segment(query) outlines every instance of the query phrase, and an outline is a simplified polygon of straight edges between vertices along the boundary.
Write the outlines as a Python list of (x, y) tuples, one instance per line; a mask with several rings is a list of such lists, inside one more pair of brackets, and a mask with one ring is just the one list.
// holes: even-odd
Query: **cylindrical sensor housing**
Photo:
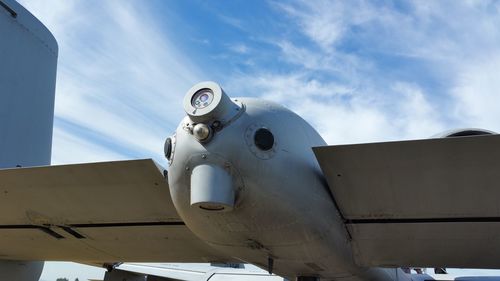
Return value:
[(199, 83), (192, 87), (187, 93), (184, 99), (184, 109), (188, 116), (196, 123), (205, 123), (214, 120), (222, 121), (223, 123), (233, 117), (239, 111), (239, 106), (228, 97), (217, 83), (208, 81)]
[(231, 175), (225, 170), (223, 168), (216, 165), (206, 164), (202, 164), (193, 168), (191, 176), (191, 206), (195, 206), (208, 211), (228, 211), (232, 210), (234, 206), (235, 196)]

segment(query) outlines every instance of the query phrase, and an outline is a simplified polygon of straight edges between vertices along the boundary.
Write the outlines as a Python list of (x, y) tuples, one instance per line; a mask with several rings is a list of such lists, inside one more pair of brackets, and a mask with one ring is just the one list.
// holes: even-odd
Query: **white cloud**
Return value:
[[(196, 68), (174, 43), (174, 39), (168, 37), (168, 31), (161, 30), (158, 23), (144, 5), (130, 1), (89, 2), (65, 1), (44, 2), (36, 1), (23, 1), (24, 5), (45, 23), (58, 40), (60, 49), (55, 112), (57, 117), (96, 132), (123, 148), (127, 148), (131, 151), (143, 151), (144, 155), (137, 155), (137, 157), (154, 157), (161, 161), (163, 140), (175, 129), (176, 121), (182, 118), (182, 97), (189, 87), (200, 80), (200, 75)], [(68, 137), (81, 138), (73, 132), (67, 131), (55, 135), (54, 143), (66, 146)], [(56, 162), (75, 161), (77, 156), (58, 154)], [(94, 141), (80, 139), (76, 145)], [(121, 152), (103, 154), (113, 158)], [(99, 143), (93, 143), (94, 149), (98, 149)], [(64, 151), (65, 148), (58, 147), (56, 151)], [(89, 145), (84, 145), (81, 149), (86, 150)], [(64, 140), (57, 140), (61, 136), (65, 136)], [(66, 128), (58, 128), (59, 132)]]
[[(290, 30), (294, 28), (320, 48), (313, 47), (296, 36), (279, 36), (274, 40), (280, 48), (282, 59), (299, 67), (298, 71), (277, 75), (264, 69), (242, 79), (238, 85), (259, 85), (263, 96), (286, 104), (306, 118), (331, 142), (338, 143), (395, 139), (422, 138), (435, 134), (443, 130), (459, 127), (480, 127), (497, 130), (500, 115), (495, 107), (500, 101), (498, 73), (500, 73), (500, 32), (500, 1), (475, 1), (461, 2), (451, 1), (401, 3), (397, 8), (393, 2), (374, 3), (367, 1), (298, 1), (285, 4), (272, 2), (273, 6), (291, 18)], [(405, 60), (411, 60), (407, 65), (420, 65), (420, 70), (401, 68), (400, 72), (413, 71), (414, 76), (408, 75), (394, 76), (398, 69), (387, 69), (384, 56), (402, 59), (395, 67), (405, 67)], [(283, 98), (288, 95), (296, 98), (301, 94), (300, 105)], [(348, 95), (341, 98), (335, 89), (347, 89)], [(426, 74), (436, 80), (431, 84), (425, 80)], [(290, 89), (299, 94), (290, 94)]]
[(291, 17), (298, 19), (298, 23), (303, 33), (326, 51), (329, 51), (344, 38), (345, 33), (348, 32), (351, 25), (358, 25), (370, 20), (374, 15), (372, 9), (362, 1), (336, 1), (321, 0), (317, 1), (295, 1), (295, 4), (286, 4), (275, 2), (274, 4)]
[(495, 56), (487, 59), (473, 62), (463, 66), (458, 73), (452, 92), (453, 97), (456, 99), (455, 118), (462, 121), (464, 126), (473, 127), (483, 127), (500, 133), (500, 112), (499, 108), (500, 102), (500, 53)]
[(400, 95), (396, 95), (401, 99), (394, 102), (395, 117), (393, 119), (394, 127), (401, 132), (396, 133), (407, 139), (416, 139), (429, 137), (447, 129), (443, 123), (440, 108), (432, 104), (427, 100), (426, 95), (422, 89), (415, 85), (404, 83), (395, 83), (392, 89)]
[(242, 20), (227, 15), (217, 14), (218, 18), (225, 23), (233, 27), (244, 31), (245, 29)]
[(250, 49), (247, 45), (240, 43), (236, 44), (232, 44), (228, 45), (229, 50), (230, 50), (233, 52), (240, 54), (248, 54), (250, 50)]
[(127, 159), (126, 155), (108, 149), (78, 135), (68, 133), (68, 132), (57, 127), (54, 130), (52, 154), (52, 165), (62, 164), (79, 163), (96, 162), (110, 160), (123, 160)]
[(233, 78), (234, 84), (228, 85), (229, 92), (234, 88), (243, 93), (252, 92), (258, 92), (262, 98), (284, 105), (298, 114), (315, 127), (328, 143), (333, 144), (355, 143), (407, 139), (425, 138), (446, 129), (441, 120), (440, 108), (429, 102), (424, 91), (415, 85), (399, 82), (395, 82), (387, 87), (388, 92), (380, 93), (373, 92), (373, 89), (366, 88), (347, 87), (344, 83), (332, 82), (324, 82), (311, 78), (305, 74), (287, 74), (283, 75), (263, 74), (259, 76)]
[[(497, 52), (500, 39), (498, 28), (500, 24), (500, 5), (498, 1), (416, 1), (399, 3), (403, 8), (397, 8), (393, 2), (373, 2), (360, 0), (348, 1), (308, 1), (298, 0), (288, 4), (274, 3), (275, 7), (284, 12), (293, 20), (294, 24), (302, 34), (322, 48), (325, 53), (339, 52), (339, 45), (354, 40), (351, 44), (355, 44), (363, 49), (385, 53), (395, 54), (426, 59), (437, 59), (458, 60), (468, 56), (484, 55), (484, 51), (491, 52)], [(476, 53), (481, 49), (483, 53)]]
[[(467, 125), (494, 127), (496, 116), (492, 107), (496, 102), (497, 79), (500, 36), (496, 29), (500, 24), (498, 2), (480, 1), (463, 2), (450, 5), (446, 2), (410, 2), (404, 10), (395, 9), (390, 3), (375, 4), (362, 0), (349, 2), (339, 1), (297, 1), (285, 4), (274, 2), (272, 6), (285, 13), (295, 24), (300, 32), (320, 48), (316, 49), (291, 38), (282, 37), (275, 41), (281, 52), (282, 59), (299, 66), (298, 70), (283, 74), (274, 74), (270, 71), (260, 70), (246, 77), (244, 83), (260, 87), (264, 97), (280, 102), (290, 95), (307, 97), (307, 102), (299, 106), (291, 106), (317, 125), (323, 133), (336, 135), (338, 130), (343, 136), (340, 141), (367, 141), (371, 139), (421, 137), (446, 126)], [(60, 61), (57, 91), (56, 116), (97, 132), (124, 147), (160, 158), (163, 139), (182, 115), (181, 98), (185, 90), (199, 80), (200, 75), (187, 58), (164, 33), (145, 8), (132, 2), (91, 2), (99, 7), (90, 9), (88, 3), (73, 1), (54, 4), (36, 1), (23, 1), (55, 34), (60, 44)], [(420, 59), (428, 63), (428, 67), (441, 72), (445, 78), (443, 92), (437, 93), (429, 89), (423, 90), (418, 81), (398, 80), (382, 83), (384, 76), (374, 58), (340, 47), (349, 40), (354, 40), (368, 50)], [(342, 127), (339, 121), (320, 122), (316, 120), (329, 119), (334, 110), (338, 118), (356, 126)], [(229, 46), (235, 53), (248, 53), (248, 47), (243, 43)], [(222, 16), (222, 20), (239, 28), (244, 24), (241, 20)], [(55, 137), (64, 136), (66, 141), (72, 133), (59, 130)], [(433, 95), (447, 95), (439, 100), (445, 104), (435, 104)], [(244, 79), (239, 76), (227, 80), (234, 85)], [(338, 136), (326, 136), (328, 140), (339, 141)], [(323, 78), (312, 78), (320, 71)], [(117, 151), (111, 151), (110, 158), (118, 155)], [(57, 161), (63, 162), (64, 157), (61, 153)], [(461, 120), (461, 116), (467, 116), (468, 123)], [(81, 138), (77, 143), (85, 144)]]
[[(496, 27), (500, 25), (498, 3), (482, 2), (461, 3), (451, 6), (442, 2), (410, 2), (404, 10), (395, 9), (390, 3), (375, 4), (362, 0), (349, 2), (339, 1), (297, 1), (285, 4), (273, 2), (272, 6), (285, 13), (302, 34), (320, 48), (316, 48), (292, 38), (282, 37), (274, 41), (281, 51), (281, 59), (298, 66), (298, 70), (278, 75), (254, 65), (255, 72), (243, 78), (239, 76), (228, 79), (228, 84), (250, 85), (261, 89), (262, 97), (285, 103), (315, 125), (329, 141), (336, 143), (424, 137), (455, 126), (483, 126), (494, 129), (496, 115), (491, 107), (495, 102), (497, 85), (494, 73), (498, 72), (495, 61), (483, 57), (496, 57), (500, 40)], [(161, 147), (164, 137), (169, 134), (182, 114), (180, 101), (185, 90), (200, 79), (196, 69), (150, 17), (136, 15), (147, 15), (148, 11), (132, 2), (96, 2), (92, 4), (100, 6), (97, 13), (80, 2), (67, 2), (51, 5), (33, 1), (26, 4), (53, 30), (61, 45), (61, 60), (57, 90), (56, 115), (80, 126), (87, 127), (113, 140), (122, 147), (161, 159)], [(342, 44), (352, 40), (365, 49), (395, 56), (413, 57), (427, 63), (429, 67), (441, 73), (446, 81), (441, 93), (422, 87), (419, 80), (388, 80), (373, 57), (344, 48)], [(235, 53), (248, 54), (249, 48), (243, 43), (227, 46)], [(219, 15), (223, 21), (239, 28), (245, 23), (240, 20)], [(298, 104), (287, 102), (289, 96), (306, 97), (305, 102)], [(120, 153), (116, 151), (102, 154), (117, 157)], [(55, 135), (68, 137), (71, 131)], [(84, 139), (76, 142), (88, 147)], [(64, 162), (64, 157), (61, 153), (57, 161)], [(319, 72), (323, 77), (314, 78)], [(436, 95), (445, 96), (437, 100)], [(462, 116), (467, 116), (465, 123)]]

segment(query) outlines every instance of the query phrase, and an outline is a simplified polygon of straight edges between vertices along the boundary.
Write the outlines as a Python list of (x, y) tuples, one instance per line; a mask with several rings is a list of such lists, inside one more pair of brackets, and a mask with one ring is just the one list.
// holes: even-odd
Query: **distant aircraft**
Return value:
[[(164, 152), (169, 164), (168, 172), (150, 159), (69, 165), (50, 166), (50, 157), (57, 50), (57, 43), (48, 30), (26, 10), (13, 0), (0, 0), (0, 118), (0, 200), (0, 280), (38, 281), (44, 260), (66, 260), (108, 267), (110, 271), (105, 280), (225, 280), (237, 278), (243, 280), (260, 278), (297, 280), (394, 281), (433, 279), (430, 274), (408, 274), (410, 267), (430, 267), (443, 274), (446, 267), (479, 268), (500, 268), (500, 172), (500, 136), (486, 130), (464, 129), (447, 132), (431, 139), (380, 143), (328, 146), (321, 137), (306, 121), (281, 105), (257, 99), (231, 98), (215, 82), (203, 82), (191, 87), (184, 99), (185, 116), (174, 134), (165, 141)], [(122, 262), (250, 263), (266, 271), (215, 267), (191, 277), (151, 272), (152, 265), (120, 264)]]

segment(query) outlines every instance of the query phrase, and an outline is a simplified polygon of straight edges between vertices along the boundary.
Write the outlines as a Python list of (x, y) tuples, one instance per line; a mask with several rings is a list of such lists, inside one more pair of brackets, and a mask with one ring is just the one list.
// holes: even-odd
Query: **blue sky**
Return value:
[(53, 163), (62, 163), (101, 160), (152, 157), (163, 163), (161, 148), (165, 137), (172, 133), (183, 115), (181, 101), (186, 90), (199, 81), (212, 80), (219, 82), (230, 96), (255, 96), (277, 101), (297, 112), (319, 130), (328, 143), (335, 144), (418, 138), (424, 138), (451, 128), (464, 127), (481, 127), (500, 131), (497, 90), (500, 85), (497, 69), (500, 61), (500, 5), (498, 1), (286, 1), (63, 1), (45, 2), (24, 0), (24, 4), (48, 26), (58, 40), (60, 49), (57, 87)]
[(330, 144), (367, 142), (404, 139), (425, 138), (445, 130), (462, 127), (480, 127), (500, 132), (500, 93), (500, 1), (306, 1), (172, 1), (51, 1), (21, 0), (23, 4), (53, 32), (59, 43), (59, 64), (57, 84), (53, 154), (53, 164), (152, 157), (164, 165), (162, 150), (164, 139), (172, 133), (183, 116), (182, 99), (186, 91), (194, 84), (204, 80), (218, 81), (230, 96), (254, 96), (276, 101), (294, 110), (314, 126)]

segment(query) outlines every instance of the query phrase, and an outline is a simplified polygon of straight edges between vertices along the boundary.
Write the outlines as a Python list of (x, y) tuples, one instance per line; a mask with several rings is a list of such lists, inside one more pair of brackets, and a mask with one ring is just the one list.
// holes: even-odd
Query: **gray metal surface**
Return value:
[(353, 252), (357, 263), (367, 266), (429, 266), (500, 268), (500, 241), (497, 235), (500, 230), (500, 148), (500, 135), (481, 136), (336, 146), (313, 148), (339, 208), (348, 226), (352, 239)]
[(190, 180), (191, 194), (191, 205), (194, 205), (206, 210), (223, 211), (221, 210), (229, 211), (234, 207), (235, 193), (232, 181), (231, 175), (220, 166), (203, 164), (195, 167), (192, 172)]
[(224, 256), (219, 255), (192, 234), (179, 218), (171, 200), (168, 185), (153, 160), (139, 160), (28, 168), (0, 170), (0, 256), (5, 259), (28, 260), (63, 260), (97, 262), (122, 261), (189, 261), (196, 262), (225, 261)]
[(500, 192), (500, 135), (481, 136), (380, 143), (320, 147), (314, 148), (315, 153), (333, 194), (344, 217), (349, 220), (360, 219), (394, 219), (492, 217), (500, 217), (500, 212), (498, 196)]
[(500, 238), (498, 234), (500, 230), (500, 223), (450, 222), (448, 223), (391, 223), (351, 224), (347, 226), (353, 237), (352, 243), (355, 259), (358, 264), (368, 266), (398, 267), (403, 266), (428, 267), (473, 268), (483, 268), (500, 269)]
[(56, 41), (50, 32), (38, 20), (14, 0), (2, 0), (3, 4), (0, 8), (0, 161), (0, 167), (30, 166), (50, 164), (56, 74), (57, 54), (58, 50)]

